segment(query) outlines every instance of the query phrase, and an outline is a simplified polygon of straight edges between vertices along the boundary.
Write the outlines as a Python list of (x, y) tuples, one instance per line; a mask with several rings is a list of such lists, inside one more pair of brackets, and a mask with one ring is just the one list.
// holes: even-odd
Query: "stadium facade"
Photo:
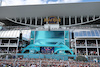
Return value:
[(97, 59), (100, 60), (100, 18), (100, 12), (99, 5), (100, 7), (100, 2), (92, 2), (90, 3), (76, 3), (62, 4), (58, 4), (40, 5), (34, 5), (16, 6), (1, 6), (0, 9), (0, 21), (3, 26), (1, 27), (0, 36), (0, 54), (10, 54), (18, 56), (22, 56), (22, 54), (24, 58), (48, 58), (63, 59), (68, 60), (68, 58), (76, 58), (76, 56), (83, 56), (88, 57), (89, 60)]

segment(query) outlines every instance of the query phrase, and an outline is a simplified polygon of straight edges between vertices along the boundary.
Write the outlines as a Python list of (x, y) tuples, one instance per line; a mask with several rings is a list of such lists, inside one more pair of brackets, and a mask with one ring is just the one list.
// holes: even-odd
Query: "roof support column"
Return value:
[(71, 16), (69, 16), (69, 25), (71, 25)]
[(22, 21), (21, 16), (20, 18), (20, 24)]
[(63, 25), (65, 25), (65, 16), (63, 16)]
[(95, 14), (93, 17), (93, 20), (95, 20)]
[(27, 22), (27, 20), (25, 16), (25, 25)]
[(43, 19), (41, 16), (41, 27), (42, 25), (43, 21), (42, 23)]
[(87, 16), (87, 23), (89, 20), (89, 16)]
[(37, 17), (35, 17), (35, 25), (37, 25)]
[(30, 16), (30, 25), (32, 25), (32, 18)]
[(83, 16), (81, 16), (81, 23), (83, 23)]
[(75, 24), (77, 24), (77, 16), (75, 16)]

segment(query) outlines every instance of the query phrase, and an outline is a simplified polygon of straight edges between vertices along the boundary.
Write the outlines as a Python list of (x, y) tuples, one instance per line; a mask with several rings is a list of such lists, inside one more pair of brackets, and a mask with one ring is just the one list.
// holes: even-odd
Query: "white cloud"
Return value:
[(3, 0), (2, 2), (2, 6), (6, 6), (17, 5), (24, 5), (37, 4), (46, 4), (46, 1), (48, 0)]
[(79, 2), (83, 0), (81, 0), (63, 0), (63, 2)]
[(1, 5), (4, 6), (7, 4), (3, 1)]
[(62, 2), (59, 0), (57, 1), (49, 1), (48, 4), (60, 3)]
[[(80, 2), (82, 0), (60, 0), (54, 1), (44, 0), (3, 0), (2, 2), (2, 6), (6, 6), (17, 5), (28, 5), (32, 4), (30, 5), (37, 4), (47, 4), (58, 3), (67, 3)], [(48, 1), (48, 3), (46, 2)]]
[(26, 0), (25, 3), (26, 5), (31, 4), (46, 4), (46, 1), (48, 0)]
[(56, 1), (49, 1), (48, 4), (60, 3), (70, 3), (81, 2), (83, 0), (58, 0)]
[(9, 5), (7, 6), (12, 5), (23, 5), (25, 3), (21, 0), (3, 0), (2, 2), (2, 6), (4, 6)]

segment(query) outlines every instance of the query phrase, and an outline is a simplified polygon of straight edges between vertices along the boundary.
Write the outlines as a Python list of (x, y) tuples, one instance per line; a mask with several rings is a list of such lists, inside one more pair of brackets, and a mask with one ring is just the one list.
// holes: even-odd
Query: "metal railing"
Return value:
[(77, 55), (86, 55), (86, 52), (83, 53), (82, 51), (81, 53), (77, 53)]
[(87, 46), (96, 46), (96, 44), (87, 44)]
[(5, 46), (9, 45), (7, 46), (12, 45), (17, 45), (17, 43), (1, 43), (0, 45), (7, 45)]
[(84, 44), (76, 44), (76, 46), (87, 46)]

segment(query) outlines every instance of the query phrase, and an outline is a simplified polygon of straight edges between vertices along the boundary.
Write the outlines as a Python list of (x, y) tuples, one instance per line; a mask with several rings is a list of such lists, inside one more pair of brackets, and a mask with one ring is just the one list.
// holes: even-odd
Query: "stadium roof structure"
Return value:
[(0, 22), (0, 26), (6, 25), (4, 23)]
[(23, 40), (29, 40), (30, 38), (30, 36), (31, 30), (20, 30), (22, 31), (18, 30), (4, 30), (6, 31), (2, 30), (0, 32), (0, 38), (19, 38), (20, 34), (21, 31), (23, 35), (21, 36), (25, 39)]
[(100, 10), (99, 5), (100, 7), (100, 2), (90, 2), (86, 3), (71, 3), (57, 4), (51, 4), (37, 5), (31, 5), (17, 6), (0, 6), (0, 18), (4, 18), (7, 17), (11, 18), (18, 17), (40, 17), (53, 16), (51, 15), (56, 16), (79, 16), (84, 15), (82, 16), (87, 15), (100, 15)]
[(76, 32), (74, 34), (76, 35), (73, 37), (80, 38), (100, 38), (100, 30), (98, 29), (94, 29), (92, 30), (88, 30), (84, 31), (86, 30), (82, 31), (77, 31), (79, 30), (73, 32)]

